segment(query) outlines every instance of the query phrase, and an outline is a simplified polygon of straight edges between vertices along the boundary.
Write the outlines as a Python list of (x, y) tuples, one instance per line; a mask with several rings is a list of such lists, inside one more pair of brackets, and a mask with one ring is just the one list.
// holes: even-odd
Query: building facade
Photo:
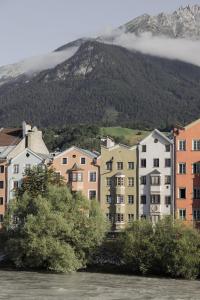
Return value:
[(58, 154), (53, 157), (52, 166), (58, 174), (60, 174), (65, 180), (67, 185), (72, 192), (76, 192), (80, 191), (89, 199), (95, 199), (99, 200), (100, 195), (99, 190), (99, 184), (100, 180), (99, 175), (99, 165), (100, 159), (97, 154), (74, 146)]
[(176, 217), (182, 220), (188, 224), (199, 227), (200, 221), (200, 119), (184, 127), (179, 127), (174, 129), (175, 158), (175, 199)]
[(173, 140), (171, 140), (159, 131), (156, 128), (152, 133), (140, 142), (138, 146), (138, 186), (139, 194), (138, 192), (139, 208), (139, 218), (149, 218), (154, 223), (164, 216), (168, 215), (173, 214), (174, 207), (173, 194)]
[(137, 218), (137, 171), (137, 154), (136, 147), (129, 147), (124, 145), (116, 144), (111, 139), (107, 138), (102, 145), (101, 150), (101, 163), (100, 168), (101, 184), (101, 200), (100, 202), (102, 211), (107, 218), (111, 225), (111, 231), (117, 231), (122, 229), (126, 227), (131, 222)]
[(21, 186), (25, 173), (26, 169), (36, 167), (34, 166), (42, 165), (46, 165), (49, 161), (49, 157), (48, 155), (44, 155), (38, 154), (34, 152), (28, 148), (26, 148), (16, 156), (9, 160), (9, 162), (7, 168), (7, 204), (15, 195), (15, 190)]

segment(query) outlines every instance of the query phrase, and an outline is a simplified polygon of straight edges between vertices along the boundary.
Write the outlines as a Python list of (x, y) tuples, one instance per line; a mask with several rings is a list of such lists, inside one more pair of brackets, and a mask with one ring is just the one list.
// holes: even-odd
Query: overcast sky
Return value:
[(101, 33), (108, 27), (114, 28), (125, 23), (139, 15), (146, 13), (152, 14), (156, 14), (163, 11), (167, 12), (171, 12), (181, 6), (185, 6), (188, 4), (200, 4), (200, 0), (193, 1), (191, 0), (0, 0), (0, 65), (5, 65), (11, 63), (17, 62), (27, 57), (43, 54), (49, 52), (62, 45), (77, 38)]

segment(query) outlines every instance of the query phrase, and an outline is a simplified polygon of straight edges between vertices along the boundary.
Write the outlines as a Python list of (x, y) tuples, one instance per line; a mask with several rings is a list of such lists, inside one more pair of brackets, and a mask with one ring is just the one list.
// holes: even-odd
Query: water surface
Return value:
[(190, 281), (163, 279), (138, 277), (132, 276), (86, 273), (77, 273), (70, 275), (65, 275), (45, 274), (29, 272), (22, 272), (0, 271), (0, 299), (31, 300), (47, 300), (45, 299), (58, 300), (64, 299), (71, 300), (75, 300), (79, 299), (83, 300), (98, 299), (105, 300), (109, 299), (120, 300), (151, 299), (160, 300), (165, 299), (174, 300), (191, 299), (200, 300), (200, 281)]

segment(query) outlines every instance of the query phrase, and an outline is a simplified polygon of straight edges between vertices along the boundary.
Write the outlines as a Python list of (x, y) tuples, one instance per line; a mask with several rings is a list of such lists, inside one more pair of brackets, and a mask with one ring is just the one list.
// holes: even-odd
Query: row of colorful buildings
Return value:
[(101, 153), (93, 152), (73, 146), (59, 153), (49, 153), (43, 140), (41, 131), (23, 122), (22, 128), (0, 128), (0, 222), (2, 222), (7, 206), (14, 196), (15, 190), (22, 182), (25, 169), (37, 165), (43, 164), (54, 168), (56, 172), (64, 178), (68, 187), (74, 192), (80, 191), (90, 200), (97, 199), (105, 216), (111, 224), (112, 230), (120, 230), (135, 219), (147, 218), (154, 222), (167, 215), (171, 215), (196, 227), (200, 221), (200, 119), (186, 126), (175, 128), (168, 136), (155, 129), (145, 138), (132, 147), (116, 143), (109, 137), (102, 139)]

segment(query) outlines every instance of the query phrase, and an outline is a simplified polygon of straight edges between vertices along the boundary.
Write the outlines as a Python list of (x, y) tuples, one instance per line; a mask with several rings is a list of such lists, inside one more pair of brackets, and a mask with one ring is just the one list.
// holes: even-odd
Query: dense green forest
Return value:
[(142, 139), (149, 134), (149, 131), (134, 130), (134, 129), (119, 127), (100, 127), (93, 125), (80, 125), (76, 126), (70, 125), (72, 126), (65, 126), (58, 128), (43, 128), (43, 137), (45, 142), (47, 146), (50, 151), (63, 150), (72, 146), (76, 146), (87, 149), (91, 150), (95, 150), (100, 152), (100, 148), (101, 138), (108, 136), (113, 137), (116, 143), (122, 143), (130, 146), (138, 143)]
[(84, 43), (73, 56), (53, 69), (42, 72), (30, 80), (0, 86), (0, 126), (16, 126), (23, 120), (42, 127), (84, 124), (95, 124), (99, 126), (119, 126), (144, 129), (157, 127), (165, 129), (178, 122), (184, 124), (198, 118), (200, 114), (200, 68), (196, 66), (182, 62), (155, 57), (128, 50), (122, 47), (90, 41)]

